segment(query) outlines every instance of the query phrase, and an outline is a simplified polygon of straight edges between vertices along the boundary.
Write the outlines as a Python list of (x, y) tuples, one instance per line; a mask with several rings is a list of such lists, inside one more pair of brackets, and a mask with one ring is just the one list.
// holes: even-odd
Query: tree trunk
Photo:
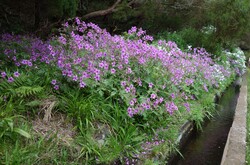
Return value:
[(83, 16), (84, 19), (87, 19), (100, 16), (103, 16), (114, 12), (116, 9), (115, 9), (122, 0), (118, 0), (109, 8), (104, 10), (100, 10), (89, 13)]

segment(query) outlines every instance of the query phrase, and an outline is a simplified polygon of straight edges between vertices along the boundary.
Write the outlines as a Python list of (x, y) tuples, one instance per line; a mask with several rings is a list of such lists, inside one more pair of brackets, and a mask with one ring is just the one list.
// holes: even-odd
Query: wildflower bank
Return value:
[[(76, 18), (74, 22), (66, 22), (63, 26), (60, 36), (56, 36), (47, 41), (43, 41), (38, 38), (30, 36), (20, 36), (5, 34), (1, 36), (1, 49), (0, 67), (1, 77), (0, 82), (13, 83), (20, 77), (29, 75), (30, 71), (42, 81), (43, 81), (42, 75), (47, 82), (42, 85), (51, 87), (51, 92), (55, 95), (65, 95), (70, 89), (80, 91), (79, 96), (97, 98), (113, 107), (118, 103), (121, 110), (120, 114), (128, 126), (133, 127), (135, 132), (139, 132), (138, 137), (148, 134), (150, 139), (155, 139), (155, 132), (157, 132), (157, 138), (162, 143), (157, 143), (157, 147), (166, 145), (166, 143), (174, 143), (170, 137), (172, 126), (174, 130), (178, 118), (183, 117), (183, 120), (194, 119), (194, 111), (205, 106), (203, 97), (225, 89), (232, 81), (236, 74), (242, 74), (244, 69), (244, 56), (238, 49), (235, 53), (225, 52), (226, 59), (212, 59), (210, 54), (204, 48), (195, 48), (184, 51), (180, 49), (174, 42), (162, 40), (154, 41), (152, 36), (148, 36), (141, 28), (132, 27), (124, 36), (115, 35), (113, 36), (103, 29), (92, 23), (85, 23)], [(133, 157), (137, 160), (141, 157), (149, 160), (149, 156), (140, 156), (150, 154), (149, 150), (141, 152), (147, 148), (152, 150), (154, 142), (148, 142), (149, 138), (145, 137), (136, 139), (136, 144), (129, 138), (131, 148), (123, 149), (129, 152), (121, 151), (122, 156)], [(102, 113), (114, 118), (112, 120), (119, 120), (119, 117), (115, 116), (116, 112), (102, 107), (96, 107), (96, 109), (86, 109), (83, 111), (93, 111), (90, 113), (99, 113), (98, 108), (102, 109)], [(98, 161), (105, 162), (105, 154), (109, 153), (103, 151), (103, 153), (87, 153), (88, 156), (98, 157)], [(0, 96), (8, 99), (12, 96), (2, 87)], [(63, 102), (61, 103), (67, 107), (69, 103)], [(110, 158), (113, 161), (120, 157)], [(129, 127), (123, 131), (131, 131)], [(112, 139), (112, 135), (104, 140)], [(107, 121), (107, 116), (102, 118)], [(119, 134), (112, 128), (116, 135)], [(93, 122), (100, 119), (92, 119)], [(137, 151), (144, 154), (136, 154)], [(149, 148), (144, 145), (150, 144)], [(83, 115), (78, 117), (83, 119)], [(113, 127), (111, 122), (109, 127)], [(73, 112), (75, 115), (79, 112)], [(139, 147), (143, 143), (143, 147)], [(103, 105), (98, 103), (99, 106)]]

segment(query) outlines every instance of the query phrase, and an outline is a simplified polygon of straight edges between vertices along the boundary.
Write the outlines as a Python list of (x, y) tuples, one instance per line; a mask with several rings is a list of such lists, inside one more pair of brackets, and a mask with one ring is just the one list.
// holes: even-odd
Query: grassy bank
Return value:
[(92, 23), (86, 23), (76, 19), (74, 23), (66, 23), (61, 35), (45, 41), (35, 37), (5, 34), (1, 36), (0, 47), (0, 71), (1, 75), (0, 82), (0, 162), (4, 164), (138, 164), (164, 164), (171, 153), (178, 151), (178, 145), (176, 141), (179, 129), (187, 120), (195, 121), (196, 127), (200, 128), (205, 117), (211, 117), (214, 109), (214, 95), (221, 92), (234, 80), (235, 76), (244, 70), (244, 53), (237, 48), (232, 52), (222, 52), (222, 57), (214, 59), (204, 48), (191, 48), (182, 51), (174, 42), (162, 40), (155, 41), (140, 28), (133, 27), (123, 36), (113, 36)]

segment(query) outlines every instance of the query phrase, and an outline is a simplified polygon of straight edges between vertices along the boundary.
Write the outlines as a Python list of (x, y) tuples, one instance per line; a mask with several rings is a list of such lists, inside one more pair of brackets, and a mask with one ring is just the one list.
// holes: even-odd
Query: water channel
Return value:
[(174, 159), (168, 164), (175, 165), (220, 165), (223, 153), (224, 148), (227, 140), (227, 136), (230, 128), (232, 124), (235, 110), (237, 101), (239, 94), (239, 89), (232, 85), (224, 92), (222, 96), (217, 103), (218, 104), (216, 107), (217, 112), (211, 120), (206, 122), (203, 127), (203, 131), (194, 131), (188, 141), (188, 144), (184, 146), (181, 150), (181, 152), (184, 158), (178, 156)]

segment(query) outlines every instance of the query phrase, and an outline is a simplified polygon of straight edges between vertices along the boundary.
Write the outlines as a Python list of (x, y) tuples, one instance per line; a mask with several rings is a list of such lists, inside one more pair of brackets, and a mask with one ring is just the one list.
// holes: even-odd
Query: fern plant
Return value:
[(0, 96), (3, 97), (20, 97), (22, 98), (36, 95), (42, 92), (43, 92), (44, 88), (40, 86), (35, 84), (30, 81), (28, 76), (23, 75), (17, 78), (16, 78), (14, 82), (10, 83), (6, 81), (1, 82), (0, 85)]

